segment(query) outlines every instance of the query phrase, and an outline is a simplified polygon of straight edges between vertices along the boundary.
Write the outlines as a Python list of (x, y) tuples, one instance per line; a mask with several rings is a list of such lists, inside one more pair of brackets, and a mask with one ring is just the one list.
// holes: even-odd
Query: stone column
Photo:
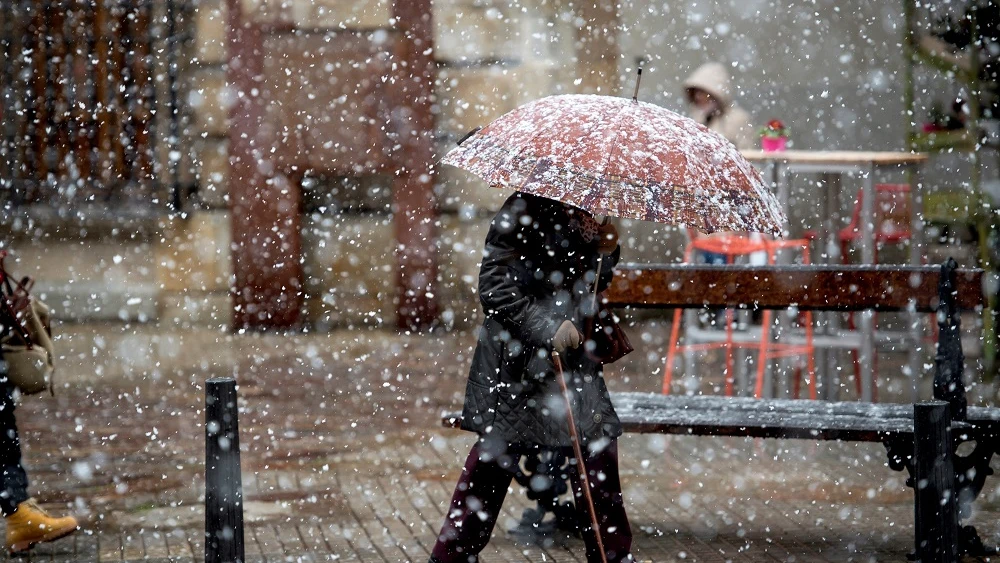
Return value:
[(394, 52), (398, 65), (395, 75), (390, 119), (395, 140), (399, 148), (393, 151), (393, 162), (400, 167), (393, 184), (394, 196), (394, 219), (397, 243), (399, 297), (397, 323), (400, 329), (419, 330), (431, 326), (438, 318), (437, 275), (437, 204), (433, 189), (436, 173), (431, 165), (434, 159), (434, 118), (431, 108), (436, 69), (433, 53), (433, 34), (431, 0), (394, 0), (392, 12), (401, 33)]
[(615, 0), (585, 0), (574, 4), (574, 10), (585, 24), (577, 28), (576, 75), (582, 81), (578, 88), (579, 93), (597, 93), (605, 95), (614, 95), (618, 87), (618, 64), (619, 50), (617, 42), (619, 19)]
[(227, 77), (233, 100), (230, 112), (228, 189), (232, 219), (232, 252), (235, 283), (233, 288), (234, 328), (292, 328), (299, 324), (303, 298), (299, 215), (301, 198), (299, 187), (283, 174), (270, 150), (275, 145), (274, 132), (265, 125), (266, 100), (260, 96), (263, 64), (263, 32), (261, 24), (243, 15), (244, 2), (240, 0), (225, 0), (228, 13), (227, 38), (229, 53)]

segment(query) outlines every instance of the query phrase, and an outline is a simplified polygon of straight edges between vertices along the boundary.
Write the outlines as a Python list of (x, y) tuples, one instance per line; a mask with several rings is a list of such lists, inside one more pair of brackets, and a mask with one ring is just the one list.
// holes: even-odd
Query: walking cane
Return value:
[(557, 373), (557, 377), (566, 405), (569, 430), (577, 465), (577, 470), (582, 482), (583, 491), (590, 517), (592, 527), (596, 540), (602, 563), (607, 563), (606, 556), (600, 532), (600, 528), (594, 503), (591, 495), (588, 475), (583, 461), (583, 457), (572, 409), (569, 393), (565, 380), (562, 364), (559, 354), (553, 350), (552, 356)]

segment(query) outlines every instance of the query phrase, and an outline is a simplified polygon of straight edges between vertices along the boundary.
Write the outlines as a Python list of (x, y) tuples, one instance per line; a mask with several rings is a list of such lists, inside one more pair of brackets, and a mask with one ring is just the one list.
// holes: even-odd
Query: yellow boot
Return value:
[(6, 545), (8, 552), (13, 553), (27, 551), (37, 544), (56, 540), (72, 533), (79, 527), (76, 519), (71, 516), (56, 518), (51, 516), (32, 499), (28, 499), (18, 505), (17, 510), (12, 514), (6, 517)]

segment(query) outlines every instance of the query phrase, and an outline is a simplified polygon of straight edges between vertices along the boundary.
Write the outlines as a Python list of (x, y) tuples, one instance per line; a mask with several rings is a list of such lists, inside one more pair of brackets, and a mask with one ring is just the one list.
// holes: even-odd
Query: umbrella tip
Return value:
[(637, 78), (635, 86), (634, 93), (632, 98), (633, 102), (638, 102), (637, 97), (639, 89), (641, 78), (642, 69), (640, 66), (637, 70)]
[(457, 141), (456, 145), (461, 145), (465, 141), (481, 130), (483, 126), (478, 126), (473, 129), (467, 133), (460, 139)]

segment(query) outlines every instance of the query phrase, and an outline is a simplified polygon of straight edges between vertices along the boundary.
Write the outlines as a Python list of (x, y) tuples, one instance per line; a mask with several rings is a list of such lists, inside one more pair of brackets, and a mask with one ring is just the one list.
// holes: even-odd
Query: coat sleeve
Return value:
[(479, 279), (479, 295), (485, 314), (497, 321), (522, 342), (539, 347), (548, 346), (559, 327), (565, 319), (557, 317), (551, 309), (524, 290), (530, 281), (530, 273), (524, 263), (525, 258), (517, 247), (516, 229), (506, 234), (492, 228), (487, 238)]

